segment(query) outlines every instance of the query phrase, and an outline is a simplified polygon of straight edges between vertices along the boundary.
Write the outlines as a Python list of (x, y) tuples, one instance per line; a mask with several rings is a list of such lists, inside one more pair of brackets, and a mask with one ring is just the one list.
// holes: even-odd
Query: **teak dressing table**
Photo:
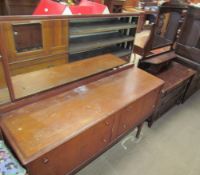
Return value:
[(0, 91), (8, 91), (7, 96), (0, 97), (0, 122), (3, 136), (7, 144), (14, 153), (22, 165), (26, 168), (29, 175), (56, 175), (73, 174), (110, 147), (138, 126), (138, 137), (143, 123), (154, 111), (164, 82), (129, 63), (130, 56), (132, 52), (138, 18), (139, 14), (110, 14), (112, 15), (76, 16), (34, 16), (0, 17), (0, 50), (1, 54), (0, 65)]
[(84, 85), (61, 94), (23, 107), (4, 114), (1, 116), (1, 127), (7, 141), (13, 149), (20, 161), (27, 168), (29, 175), (63, 175), (72, 173), (83, 165), (87, 163), (101, 153), (107, 149), (121, 137), (142, 123), (154, 112), (159, 94), (164, 82), (157, 78), (137, 68), (130, 68), (110, 76), (88, 84)]

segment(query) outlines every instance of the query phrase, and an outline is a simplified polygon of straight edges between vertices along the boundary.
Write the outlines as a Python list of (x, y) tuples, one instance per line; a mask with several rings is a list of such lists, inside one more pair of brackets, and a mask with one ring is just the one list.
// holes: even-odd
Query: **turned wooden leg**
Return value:
[(143, 125), (143, 123), (141, 124), (137, 127), (138, 129), (136, 135), (137, 140), (140, 136)]

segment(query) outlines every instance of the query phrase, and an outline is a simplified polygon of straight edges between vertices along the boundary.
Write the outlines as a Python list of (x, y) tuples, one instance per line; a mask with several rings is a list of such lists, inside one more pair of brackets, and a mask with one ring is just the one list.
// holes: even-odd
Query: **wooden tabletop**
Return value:
[(171, 90), (175, 88), (185, 81), (190, 78), (194, 75), (195, 75), (196, 71), (181, 64), (176, 62), (173, 62), (171, 66), (165, 71), (162, 72), (156, 75), (158, 77), (164, 81), (165, 81), (165, 84), (162, 90), (162, 93), (164, 93)]
[(137, 68), (131, 68), (115, 74), (64, 93), (21, 108), (3, 115), (1, 118), (1, 125), (2, 129), (22, 163), (26, 164), (63, 143), (69, 140), (83, 131), (109, 116), (115, 112), (120, 110), (127, 105), (155, 89), (163, 85), (163, 81)]
[(94, 57), (84, 60), (71, 63), (46, 69), (44, 69), (28, 73), (22, 74), (15, 76), (12, 77), (12, 81), (14, 89), (15, 97), (19, 98), (31, 95), (40, 92), (71, 82), (102, 72), (122, 65), (126, 63), (125, 61), (111, 54), (105, 54), (107, 55), (103, 55)]

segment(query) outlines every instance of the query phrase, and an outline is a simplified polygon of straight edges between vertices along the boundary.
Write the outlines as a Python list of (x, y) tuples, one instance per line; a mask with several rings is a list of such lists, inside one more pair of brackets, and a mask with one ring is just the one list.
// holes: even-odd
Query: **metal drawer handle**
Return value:
[(45, 158), (43, 160), (44, 165), (45, 163), (46, 165), (49, 161), (49, 159)]

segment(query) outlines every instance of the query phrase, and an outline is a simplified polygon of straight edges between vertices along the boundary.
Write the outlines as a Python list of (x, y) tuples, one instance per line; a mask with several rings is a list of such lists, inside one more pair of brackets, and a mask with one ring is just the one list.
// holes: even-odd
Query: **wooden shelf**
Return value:
[(132, 36), (126, 36), (121, 34), (117, 32), (113, 33), (110, 33), (101, 35), (97, 35), (88, 37), (82, 37), (74, 39), (71, 39), (70, 44), (71, 42), (69, 49), (69, 53), (72, 54), (84, 52), (90, 50), (96, 49), (98, 48), (102, 48), (107, 46), (111, 46), (117, 44), (125, 42), (132, 41), (134, 40), (134, 37)]
[(98, 49), (96, 49), (94, 50), (81, 53), (73, 54), (69, 56), (69, 62), (79, 61), (80, 60), (85, 59), (96, 56), (102, 54), (106, 54), (110, 53), (119, 57), (122, 57), (130, 55), (132, 52), (132, 50), (126, 49), (119, 47), (115, 46), (111, 46), (113, 47), (106, 47)]
[(122, 22), (118, 20), (115, 21), (103, 22), (88, 23), (78, 24), (75, 23), (74, 25), (72, 22), (70, 29), (70, 38), (76, 37), (78, 35), (91, 34), (93, 33), (104, 32), (117, 30), (116, 31), (123, 29), (137, 28), (136, 27), (136, 25), (132, 23), (128, 23)]
[(158, 74), (156, 74), (156, 76), (166, 82), (162, 90), (163, 94), (170, 91), (170, 90), (174, 89), (178, 86), (185, 81), (195, 73), (195, 71), (176, 62), (172, 62), (171, 66), (165, 71), (162, 72)]
[(123, 60), (110, 54), (106, 54), (108, 55), (103, 55), (95, 57), (85, 60), (79, 61), (72, 63), (41, 70), (36, 71), (28, 73), (17, 75), (12, 77), (13, 89), (14, 87), (15, 96), (17, 99), (38, 93), (56, 87), (75, 81), (97, 74), (104, 71), (110, 70), (125, 64), (126, 62)]

